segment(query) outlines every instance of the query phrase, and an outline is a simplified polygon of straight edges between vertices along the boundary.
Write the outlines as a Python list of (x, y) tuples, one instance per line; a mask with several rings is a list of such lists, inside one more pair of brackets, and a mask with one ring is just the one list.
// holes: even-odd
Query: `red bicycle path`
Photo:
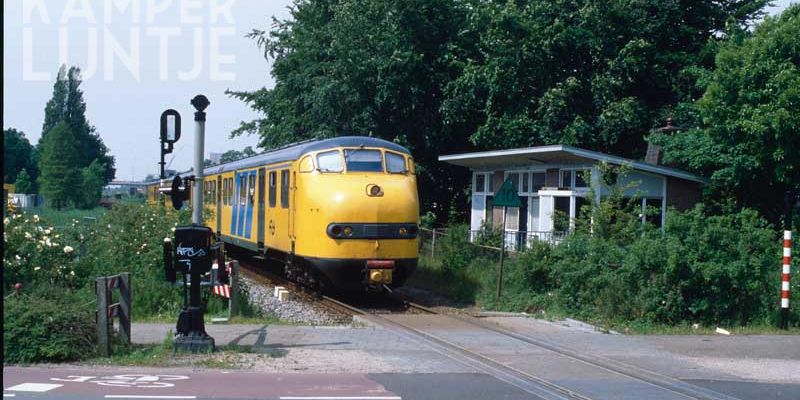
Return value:
[[(328, 374), (266, 373), (236, 370), (227, 371), (209, 370), (196, 371), (173, 369), (114, 369), (23, 367), (3, 367), (3, 397), (13, 394), (20, 396), (27, 394), (79, 395), (104, 396), (108, 395), (153, 396), (193, 396), (200, 398), (266, 398), (297, 397), (353, 397), (400, 398), (363, 374)], [(43, 392), (12, 390), (16, 387), (22, 389), (39, 388), (51, 388)]]

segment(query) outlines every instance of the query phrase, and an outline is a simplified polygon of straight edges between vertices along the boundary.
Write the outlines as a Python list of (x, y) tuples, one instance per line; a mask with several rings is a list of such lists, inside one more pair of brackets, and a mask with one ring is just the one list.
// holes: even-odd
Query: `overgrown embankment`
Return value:
[[(463, 225), (450, 227), (448, 235), (437, 240), (437, 258), (422, 256), (419, 280), (434, 281), (454, 298), (495, 309), (568, 315), (612, 325), (619, 324), (638, 326), (665, 325), (672, 326), (697, 323), (708, 326), (723, 325), (727, 326), (776, 325), (779, 311), (781, 244), (777, 231), (751, 210), (719, 216), (708, 215), (700, 206), (687, 212), (670, 212), (664, 230), (641, 224), (636, 217), (607, 219), (603, 226), (578, 223), (575, 232), (556, 245), (533, 241), (530, 248), (506, 259), (503, 297), (496, 301), (498, 253), (475, 246), (468, 241), (468, 228)], [(792, 304), (800, 304), (800, 274), (794, 272)], [(800, 315), (795, 307), (792, 324), (797, 326)], [(604, 216), (595, 214), (596, 221)]]
[[(162, 260), (162, 240), (171, 235), (176, 224), (188, 222), (188, 211), (175, 212), (163, 207), (144, 204), (119, 204), (92, 222), (74, 219), (58, 226), (33, 213), (9, 212), (4, 219), (3, 277), (4, 314), (4, 359), (6, 363), (74, 360), (88, 357), (94, 354), (95, 339), (94, 318), (95, 303), (94, 282), (96, 277), (131, 272), (132, 316), (134, 320), (151, 319), (175, 320), (182, 303), (181, 291), (165, 281)], [(222, 302), (212, 296), (207, 303), (210, 314), (222, 310)], [(14, 287), (18, 282), (22, 287), (17, 295)]]

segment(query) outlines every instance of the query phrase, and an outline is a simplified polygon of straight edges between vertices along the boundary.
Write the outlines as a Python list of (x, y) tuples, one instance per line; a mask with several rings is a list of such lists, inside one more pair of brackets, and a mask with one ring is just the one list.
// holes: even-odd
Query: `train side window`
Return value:
[(405, 159), (402, 155), (390, 152), (386, 152), (385, 155), (387, 172), (392, 173), (398, 173), (403, 174), (407, 172), (406, 163)]
[(233, 205), (234, 199), (234, 190), (235, 188), (234, 183), (234, 179), (235, 178), (232, 177), (228, 178), (229, 184), (228, 203), (229, 205)]
[(228, 183), (227, 178), (226, 178), (222, 180), (223, 184), (222, 197), (223, 205), (227, 206), (228, 204), (227, 194), (228, 190)]
[(281, 208), (289, 208), (289, 197), (290, 179), (289, 170), (281, 170)]
[(246, 185), (247, 185), (246, 175), (242, 174), (239, 178), (239, 185), (238, 202), (239, 206), (244, 206), (246, 205), (247, 197), (247, 189)]
[(249, 204), (252, 205), (254, 204), (255, 186), (255, 174), (250, 173), (248, 179), (248, 194)]
[(269, 174), (269, 207), (276, 207), (276, 194), (277, 187), (276, 179), (277, 181), (277, 176), (275, 171), (271, 171)]
[(312, 172), (314, 169), (313, 161), (311, 156), (305, 156), (300, 162), (299, 166), (299, 170), (301, 173), (305, 173)]

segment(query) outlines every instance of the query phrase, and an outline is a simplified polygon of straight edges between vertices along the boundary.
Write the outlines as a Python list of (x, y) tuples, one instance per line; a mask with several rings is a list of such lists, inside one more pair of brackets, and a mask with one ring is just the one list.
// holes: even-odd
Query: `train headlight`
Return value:
[(341, 235), (342, 231), (342, 227), (337, 225), (331, 228), (331, 232), (334, 236), (338, 236)]
[(403, 236), (407, 235), (408, 233), (408, 229), (404, 227), (400, 227), (399, 230), (399, 234)]
[(347, 236), (351, 236), (353, 232), (353, 231), (352, 227), (349, 226), (345, 226), (343, 229), (344, 234)]
[(372, 197), (376, 197), (383, 196), (384, 193), (382, 189), (379, 185), (374, 184), (371, 184), (367, 185), (367, 195)]

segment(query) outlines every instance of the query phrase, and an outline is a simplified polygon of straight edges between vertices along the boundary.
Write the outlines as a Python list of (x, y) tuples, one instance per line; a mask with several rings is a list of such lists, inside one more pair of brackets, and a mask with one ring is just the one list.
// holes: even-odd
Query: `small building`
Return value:
[[(472, 189), (470, 226), (472, 238), (486, 223), (499, 228), (503, 219), (503, 208), (492, 206), (493, 196), (507, 178), (513, 180), (523, 203), (521, 207), (509, 207), (506, 212), (505, 235), (506, 247), (517, 248), (533, 240), (560, 241), (574, 225), (574, 220), (582, 206), (589, 203), (588, 196), (593, 193), (597, 202), (612, 189), (600, 183), (600, 164), (627, 166), (628, 172), (619, 178), (616, 184), (625, 189), (622, 196), (641, 200), (642, 218), (658, 226), (663, 226), (669, 206), (681, 210), (689, 208), (701, 200), (701, 190), (708, 180), (685, 171), (654, 163), (638, 161), (564, 145), (550, 145), (534, 147), (439, 156), (440, 161), (469, 168), (472, 172)], [(659, 211), (652, 212), (652, 207)], [(651, 212), (645, 213), (647, 207)]]

